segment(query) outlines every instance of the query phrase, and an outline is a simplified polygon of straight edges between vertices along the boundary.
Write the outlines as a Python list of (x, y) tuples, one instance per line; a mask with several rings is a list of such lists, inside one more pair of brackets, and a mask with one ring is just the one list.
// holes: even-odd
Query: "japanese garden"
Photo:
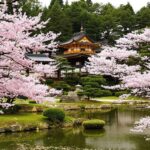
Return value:
[(0, 150), (108, 150), (148, 150), (150, 147), (150, 4), (148, 1), (142, 6), (138, 10), (129, 2), (115, 6), (111, 3), (103, 3), (103, 1), (85, 0), (78, 0), (72, 1), (66, 0), (47, 0), (49, 5), (44, 6), (41, 0), (0, 0)]

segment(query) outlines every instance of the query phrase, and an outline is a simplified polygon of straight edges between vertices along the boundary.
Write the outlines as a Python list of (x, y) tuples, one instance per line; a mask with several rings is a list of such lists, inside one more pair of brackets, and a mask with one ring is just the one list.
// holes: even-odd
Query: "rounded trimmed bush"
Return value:
[(91, 120), (83, 121), (82, 125), (84, 128), (85, 129), (102, 129), (104, 127), (105, 123), (105, 121), (97, 119), (95, 119)]
[(29, 104), (36, 104), (36, 101), (32, 100), (31, 101), (30, 99)]
[(54, 121), (52, 122), (58, 121), (63, 122), (65, 117), (65, 114), (63, 110), (56, 108), (50, 108), (46, 110), (43, 112), (43, 114), (46, 118), (47, 116), (47, 119), (50, 121)]

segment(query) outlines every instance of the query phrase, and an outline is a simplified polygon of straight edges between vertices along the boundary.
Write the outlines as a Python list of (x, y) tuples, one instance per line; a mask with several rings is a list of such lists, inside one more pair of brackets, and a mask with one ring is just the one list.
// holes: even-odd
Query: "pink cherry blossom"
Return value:
[[(41, 76), (47, 75), (48, 78), (55, 75), (57, 68), (57, 64), (42, 65), (44, 64), (36, 64), (32, 61), (26, 58), (26, 54), (30, 52), (34, 52), (35, 53), (43, 51), (51, 52), (55, 52), (57, 47), (57, 42), (55, 41), (59, 34), (56, 34), (51, 31), (45, 34), (41, 32), (37, 35), (32, 35), (33, 31), (42, 30), (48, 22), (41, 22), (41, 14), (35, 17), (28, 17), (25, 13), (23, 14), (19, 8), (19, 11), (13, 10), (15, 14), (7, 14), (6, 11), (7, 10), (6, 1), (4, 1), (4, 5), (0, 5), (0, 64), (0, 102), (2, 102), (4, 98), (14, 98), (18, 96), (25, 96), (34, 100), (40, 102), (46, 99), (46, 96), (50, 95), (49, 87), (40, 83), (39, 80)], [(48, 42), (50, 44), (44, 44)], [(26, 73), (30, 71), (30, 74)], [(53, 94), (55, 93), (53, 90)], [(58, 91), (55, 92), (58, 93)]]

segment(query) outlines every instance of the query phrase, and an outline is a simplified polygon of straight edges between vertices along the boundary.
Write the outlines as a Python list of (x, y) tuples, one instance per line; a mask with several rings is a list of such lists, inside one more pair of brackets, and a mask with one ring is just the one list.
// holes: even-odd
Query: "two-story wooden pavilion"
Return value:
[(96, 43), (82, 30), (81, 31), (81, 32), (74, 34), (72, 38), (69, 40), (65, 42), (60, 44), (59, 47), (61, 52), (63, 56), (63, 57), (67, 58), (71, 65), (75, 67), (81, 68), (85, 63), (88, 59), (88, 57), (96, 53), (96, 50), (100, 48), (100, 44)]

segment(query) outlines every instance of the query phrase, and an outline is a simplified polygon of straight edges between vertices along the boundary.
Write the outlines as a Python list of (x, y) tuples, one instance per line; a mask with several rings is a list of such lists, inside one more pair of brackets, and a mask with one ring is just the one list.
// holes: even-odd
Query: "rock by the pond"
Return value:
[(79, 98), (76, 92), (77, 91), (72, 91), (67, 93), (69, 94), (67, 95), (63, 95), (61, 98), (61, 102), (74, 102), (79, 101)]
[(12, 132), (18, 132), (22, 130), (22, 127), (20, 125), (14, 124), (15, 125), (11, 125), (9, 129), (11, 133)]
[(0, 128), (0, 133), (4, 133), (5, 131), (5, 129), (4, 128)]
[(83, 121), (84, 121), (88, 120), (84, 118), (79, 118), (75, 120), (74, 119), (73, 126), (78, 126), (82, 125)]
[(111, 109), (113, 107), (109, 104), (104, 104), (99, 107), (102, 109)]

